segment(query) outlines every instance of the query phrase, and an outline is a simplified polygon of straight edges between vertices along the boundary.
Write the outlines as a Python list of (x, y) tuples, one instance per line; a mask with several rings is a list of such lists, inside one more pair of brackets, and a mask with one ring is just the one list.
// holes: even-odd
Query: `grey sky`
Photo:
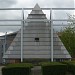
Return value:
[[(42, 7), (45, 8), (74, 8), (74, 0), (0, 0), (0, 8), (28, 8), (29, 7), (33, 8), (34, 7), (37, 2), (42, 9)], [(21, 11), (0, 11), (0, 19), (13, 19), (18, 18), (16, 19), (21, 18)], [(63, 12), (64, 13), (59, 13), (62, 12), (62, 11), (59, 12), (58, 10), (57, 12), (54, 12), (56, 13), (52, 16), (55, 18), (61, 18), (65, 16), (64, 14), (68, 13), (66, 12), (68, 11), (63, 11)], [(16, 26), (15, 28), (13, 27), (0, 27), (0, 31), (5, 31), (3, 32), (8, 31), (9, 28), (9, 31), (13, 31), (16, 30)], [(47, 14), (48, 17), (49, 15), (49, 11), (47, 11), (43, 12)], [(25, 14), (29, 13), (27, 11), (26, 10)], [(71, 12), (70, 10), (70, 13), (73, 13), (73, 11)], [(26, 16), (27, 18), (27, 15)]]
[(16, 4), (18, 2), (15, 0), (0, 0), (0, 8), (3, 7), (1, 8), (6, 7), (11, 7), (11, 6)]
[(34, 7), (34, 6), (37, 2), (40, 6), (41, 7), (56, 7), (54, 8), (58, 7), (56, 8), (61, 7), (61, 8), (64, 7), (74, 7), (74, 0), (17, 0), (17, 4), (14, 6), (12, 7)]

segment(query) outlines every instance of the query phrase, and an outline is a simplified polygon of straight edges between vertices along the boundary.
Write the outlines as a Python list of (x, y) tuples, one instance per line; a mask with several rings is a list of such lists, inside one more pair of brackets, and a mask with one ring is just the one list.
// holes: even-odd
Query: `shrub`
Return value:
[(27, 64), (21, 63), (23, 64), (10, 64), (3, 68), (2, 69), (2, 75), (30, 75), (31, 71), (32, 64)]
[(32, 68), (34, 66), (30, 63), (18, 63), (14, 64), (9, 64), (5, 66), (7, 67), (27, 67)]
[(47, 63), (41, 63), (42, 67), (42, 74), (45, 75), (65, 75), (66, 74), (67, 66), (68, 65), (57, 62), (49, 62)]
[(67, 70), (69, 70), (67, 71), (73, 75), (75, 75), (75, 61), (70, 61), (68, 62), (62, 62), (66, 64), (67, 64), (68, 68)]

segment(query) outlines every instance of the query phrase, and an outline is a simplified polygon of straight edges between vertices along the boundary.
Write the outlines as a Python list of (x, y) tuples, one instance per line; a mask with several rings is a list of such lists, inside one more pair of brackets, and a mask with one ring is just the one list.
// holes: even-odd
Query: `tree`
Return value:
[(64, 45), (71, 55), (73, 57), (75, 57), (75, 23), (74, 19), (75, 21), (75, 16), (73, 15), (74, 16), (69, 15), (69, 22), (68, 20), (69, 27), (67, 27), (62, 31), (60, 32), (60, 36), (59, 36)]

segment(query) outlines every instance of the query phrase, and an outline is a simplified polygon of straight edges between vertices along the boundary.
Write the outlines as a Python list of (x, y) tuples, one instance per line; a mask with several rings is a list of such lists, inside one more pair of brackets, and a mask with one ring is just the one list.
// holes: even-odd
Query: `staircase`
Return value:
[(34, 66), (31, 70), (31, 75), (42, 75), (41, 66)]

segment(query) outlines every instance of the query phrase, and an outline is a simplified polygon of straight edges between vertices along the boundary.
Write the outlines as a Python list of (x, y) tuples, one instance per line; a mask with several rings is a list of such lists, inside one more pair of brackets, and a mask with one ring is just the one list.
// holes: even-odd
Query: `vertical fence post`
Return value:
[(24, 20), (24, 9), (22, 7), (22, 20), (21, 31), (21, 62), (23, 62), (23, 32)]
[[(6, 48), (6, 43), (7, 31), (5, 34), (4, 40), (3, 51), (3, 56), (5, 54)], [(5, 59), (3, 59), (3, 63), (5, 64)]]
[(52, 15), (52, 9), (50, 9), (50, 20), (51, 32), (51, 62), (53, 62), (53, 26)]

